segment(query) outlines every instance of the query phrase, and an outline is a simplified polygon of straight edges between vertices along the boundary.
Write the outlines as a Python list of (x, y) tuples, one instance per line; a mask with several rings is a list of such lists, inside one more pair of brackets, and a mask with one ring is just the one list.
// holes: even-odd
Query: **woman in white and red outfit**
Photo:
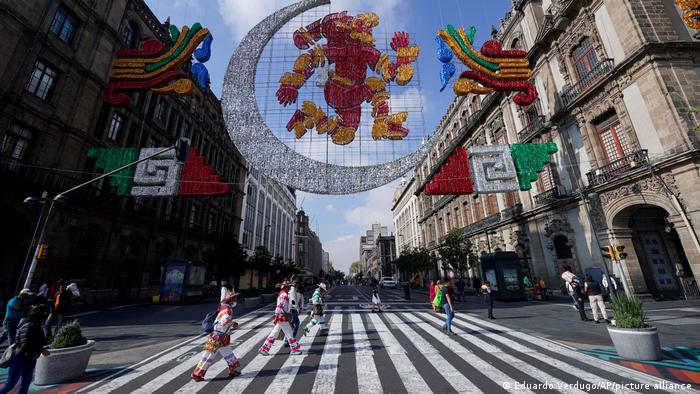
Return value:
[(293, 335), (292, 329), (290, 323), (291, 318), (290, 309), (290, 302), (288, 293), (291, 283), (286, 278), (282, 283), (278, 285), (281, 289), (277, 299), (277, 303), (274, 316), (274, 321), (275, 325), (270, 334), (259, 350), (259, 354), (268, 355), (281, 329), (284, 334), (290, 346), (290, 355), (296, 355), (301, 354), (300, 345)]
[(233, 320), (233, 308), (236, 303), (235, 301), (240, 294), (231, 292), (221, 299), (221, 304), (217, 310), (218, 314), (214, 323), (214, 328), (204, 345), (204, 354), (191, 376), (194, 381), (203, 381), (206, 372), (212, 364), (217, 353), (220, 353), (228, 365), (228, 377), (234, 377), (238, 376), (242, 373), (235, 369), (240, 366), (239, 361), (233, 352), (230, 346), (230, 330), (237, 328), (238, 323)]

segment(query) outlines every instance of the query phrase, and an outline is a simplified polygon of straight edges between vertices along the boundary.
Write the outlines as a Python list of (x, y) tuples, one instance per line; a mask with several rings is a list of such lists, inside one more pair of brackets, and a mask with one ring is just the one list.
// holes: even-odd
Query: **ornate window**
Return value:
[(475, 96), (473, 96), (469, 104), (470, 111), (472, 114), (477, 112), (478, 110), (479, 112), (479, 102), (477, 97)]
[(32, 134), (29, 130), (17, 124), (13, 124), (8, 132), (3, 137), (1, 148), (2, 157), (5, 159), (9, 159), (8, 166), (11, 170), (15, 170), (20, 162), (25, 158), (29, 147)]
[(56, 71), (40, 60), (37, 60), (29, 80), (25, 88), (25, 89), (45, 101), (50, 96), (56, 81), (58, 74)]
[(127, 48), (134, 49), (138, 43), (137, 36), (138, 38), (138, 26), (132, 21), (128, 21), (123, 27), (120, 35), (123, 42)]
[(123, 116), (118, 113), (119, 112), (114, 112), (110, 124), (107, 136), (110, 140), (115, 141), (117, 140), (122, 129), (123, 123)]
[(54, 33), (63, 41), (69, 45), (74, 37), (77, 26), (76, 20), (67, 9), (61, 7), (57, 10), (51, 25), (50, 30)]
[(497, 214), (499, 210), (498, 209), (498, 202), (497, 198), (495, 194), (488, 194), (487, 197), (487, 206), (488, 214), (489, 216)]
[(572, 61), (577, 73), (579, 80), (583, 80), (596, 66), (598, 63), (598, 59), (591, 42), (590, 38), (587, 37), (582, 40), (580, 44), (573, 49), (572, 54)]
[(596, 125), (600, 140), (601, 145), (603, 148), (607, 161), (610, 162), (620, 159), (631, 153), (631, 149), (626, 137), (622, 131), (619, 120), (615, 114), (606, 120)]
[(513, 39), (510, 46), (512, 50), (520, 50), (522, 49), (521, 40), (517, 37)]
[(554, 189), (556, 184), (551, 164), (546, 164), (543, 171), (539, 174), (541, 190), (542, 192)]

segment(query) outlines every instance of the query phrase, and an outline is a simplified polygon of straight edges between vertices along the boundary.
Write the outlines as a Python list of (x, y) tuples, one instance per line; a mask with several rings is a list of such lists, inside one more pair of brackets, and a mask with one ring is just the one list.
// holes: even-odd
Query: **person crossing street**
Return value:
[(239, 376), (241, 372), (236, 369), (241, 365), (230, 346), (230, 330), (237, 328), (238, 324), (233, 319), (233, 308), (236, 304), (236, 299), (241, 294), (231, 292), (226, 294), (217, 310), (218, 314), (214, 323), (214, 328), (204, 345), (204, 353), (191, 376), (194, 381), (203, 381), (207, 371), (212, 364), (217, 352), (220, 353), (228, 365), (228, 377), (234, 377)]
[[(300, 285), (298, 280), (294, 280), (292, 276), (292, 286), (290, 287), (289, 294), (290, 306), (291, 324), (293, 332), (293, 337), (296, 338), (300, 327), (300, 323), (299, 314), (304, 308), (304, 300), (303, 289)], [(287, 347), (290, 345), (286, 339), (285, 342), (285, 346)]]
[(312, 295), (311, 300), (313, 306), (312, 315), (312, 319), (303, 329), (305, 335), (309, 332), (310, 328), (318, 324), (323, 326), (325, 322), (323, 314), (323, 295), (326, 291), (326, 286), (324, 283), (320, 283), (317, 288)]
[(271, 332), (259, 350), (260, 355), (267, 356), (275, 341), (281, 330), (290, 345), (290, 355), (297, 355), (301, 354), (300, 345), (294, 336), (290, 324), (291, 317), (290, 310), (289, 290), (292, 284), (286, 277), (283, 283), (279, 284), (280, 290), (277, 300), (274, 316), (274, 326)]

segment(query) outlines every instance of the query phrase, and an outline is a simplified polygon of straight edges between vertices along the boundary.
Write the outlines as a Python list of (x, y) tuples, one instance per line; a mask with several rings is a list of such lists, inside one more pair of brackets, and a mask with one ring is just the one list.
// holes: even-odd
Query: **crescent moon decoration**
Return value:
[(439, 133), (436, 133), (415, 150), (399, 158), (379, 164), (363, 166), (344, 166), (314, 160), (298, 153), (278, 139), (264, 120), (256, 101), (255, 80), (259, 61), (266, 46), (277, 32), (292, 19), (313, 8), (330, 4), (330, 0), (304, 0), (284, 8), (267, 17), (252, 29), (242, 40), (231, 58), (225, 75), (222, 93), (222, 106), (226, 125), (232, 140), (251, 166), (261, 171), (266, 175), (294, 189), (321, 194), (347, 194), (365, 191), (384, 185), (398, 178), (413, 168), (424, 158), (434, 145)]

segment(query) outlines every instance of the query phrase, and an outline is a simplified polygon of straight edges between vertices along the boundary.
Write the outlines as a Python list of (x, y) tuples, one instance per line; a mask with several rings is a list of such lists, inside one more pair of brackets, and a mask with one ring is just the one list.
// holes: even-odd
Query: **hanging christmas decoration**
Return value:
[[(138, 149), (128, 148), (92, 148), (88, 150), (87, 158), (96, 158), (95, 167), (106, 173), (119, 168), (137, 160), (139, 153)], [(110, 176), (110, 185), (116, 188), (117, 194), (121, 196), (128, 195), (131, 188), (134, 171), (134, 167), (131, 167), (118, 172)]]
[(426, 184), (424, 188), (425, 195), (462, 195), (475, 193), (482, 194), (509, 192), (520, 190), (531, 190), (531, 182), (537, 181), (537, 174), (543, 171), (545, 165), (550, 162), (550, 156), (558, 151), (555, 143), (545, 144), (521, 144), (505, 145), (469, 146), (468, 151), (463, 147), (459, 146), (454, 149), (447, 160)]
[(467, 152), (464, 147), (459, 146), (454, 149), (448, 158), (447, 162), (440, 168), (438, 172), (425, 187), (425, 194), (430, 195), (461, 195), (473, 193), (473, 188)]
[(700, 29), (700, 0), (675, 0), (675, 2), (679, 7), (683, 13), (683, 19), (685, 23), (689, 28), (696, 29)]
[(543, 171), (546, 164), (550, 163), (551, 159), (551, 155), (557, 152), (557, 145), (554, 143), (547, 143), (543, 144), (513, 144), (510, 149), (519, 182), (520, 190), (531, 190), (531, 182), (537, 181), (537, 174)]
[[(419, 46), (410, 44), (408, 33), (395, 32), (390, 46), (396, 52), (396, 61), (391, 61), (388, 53), (381, 53), (376, 47), (372, 31), (379, 23), (379, 17), (374, 13), (367, 13), (351, 16), (344, 11), (330, 14), (294, 32), (293, 41), (297, 48), (307, 51), (297, 58), (291, 72), (284, 73), (280, 80), (280, 86), (276, 93), (279, 103), (285, 106), (297, 102), (298, 91), (313, 74), (317, 68), (324, 67), (326, 63), (336, 65), (323, 87), (327, 105), (335, 110), (336, 115), (327, 115), (320, 106), (310, 101), (304, 101), (300, 109), (296, 110), (287, 125), (287, 131), (294, 131), (296, 139), (300, 139), (310, 130), (315, 129), (320, 134), (328, 133), (333, 143), (344, 146), (352, 142), (359, 127), (363, 102), (371, 103), (374, 122), (372, 133), (373, 140), (402, 140), (409, 132), (403, 125), (408, 116), (407, 112), (390, 113), (389, 102), (390, 95), (386, 88), (388, 83), (395, 82), (401, 86), (409, 83), (415, 73), (412, 65), (419, 53)], [(367, 66), (378, 75), (367, 78)], [(321, 39), (326, 39), (326, 44), (318, 44)]]
[[(143, 197), (171, 197), (176, 195), (195, 196), (221, 195), (229, 193), (232, 189), (229, 184), (224, 183), (213, 167), (207, 164), (196, 148), (192, 147), (188, 153), (187, 159), (184, 164), (177, 161), (174, 150), (170, 150), (117, 173), (111, 177), (111, 185), (117, 187), (117, 194), (123, 196), (129, 195)], [(160, 147), (158, 148), (142, 148), (141, 150), (128, 148), (93, 148), (89, 150), (88, 157), (97, 157), (96, 167), (107, 172), (141, 159), (151, 156), (168, 148)]]
[[(104, 98), (107, 103), (117, 106), (127, 106), (131, 99), (124, 92), (149, 90), (162, 94), (191, 95), (194, 85), (182, 68), (183, 63), (191, 60), (193, 52), (199, 62), (192, 65), (191, 71), (197, 82), (203, 89), (207, 89), (209, 82), (208, 71), (203, 63), (209, 60), (211, 52), (211, 45), (213, 38), (208, 29), (202, 27), (199, 23), (194, 23), (191, 28), (184, 25), (181, 32), (176, 26), (170, 26), (169, 32), (173, 45), (166, 52), (166, 45), (155, 38), (144, 41), (140, 50), (119, 50), (112, 64), (110, 80), (104, 91)], [(201, 44), (201, 48), (195, 49)]]
[(222, 182), (221, 178), (215, 173), (215, 169), (205, 163), (204, 157), (199, 155), (197, 148), (192, 147), (189, 151), (187, 159), (183, 167), (179, 190), (179, 195), (219, 195), (229, 193), (232, 186)]
[[(532, 75), (526, 51), (516, 50), (503, 50), (500, 42), (494, 39), (486, 41), (478, 53), (472, 46), (476, 30), (473, 26), (466, 34), (462, 27), (456, 30), (452, 25), (447, 25), (445, 29), (438, 32), (438, 59), (444, 63), (440, 75), (443, 90), (451, 78), (449, 65), (454, 53), (471, 70), (463, 72), (455, 83), (453, 89), (458, 96), (465, 96), (469, 94), (487, 94), (493, 91), (518, 92), (512, 100), (520, 106), (526, 106), (532, 104), (538, 96), (536, 87), (528, 81)], [(442, 47), (446, 44), (450, 49)]]

